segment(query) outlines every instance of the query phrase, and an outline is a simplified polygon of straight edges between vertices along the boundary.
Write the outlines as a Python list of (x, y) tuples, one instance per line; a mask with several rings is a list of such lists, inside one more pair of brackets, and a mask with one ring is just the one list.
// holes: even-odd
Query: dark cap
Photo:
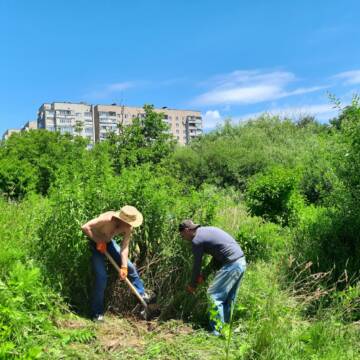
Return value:
[(201, 226), (198, 224), (193, 223), (193, 221), (189, 219), (185, 220), (183, 220), (179, 225), (179, 231), (181, 231), (185, 229), (196, 229)]

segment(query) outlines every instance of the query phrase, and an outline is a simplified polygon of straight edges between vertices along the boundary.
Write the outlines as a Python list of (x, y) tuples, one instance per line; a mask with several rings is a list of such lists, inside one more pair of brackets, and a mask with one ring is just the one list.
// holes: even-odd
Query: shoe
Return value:
[(104, 322), (104, 315), (97, 315), (93, 317), (92, 320), (92, 321), (97, 322)]
[(214, 329), (211, 333), (213, 336), (220, 337), (221, 335), (221, 333), (219, 331), (215, 330)]

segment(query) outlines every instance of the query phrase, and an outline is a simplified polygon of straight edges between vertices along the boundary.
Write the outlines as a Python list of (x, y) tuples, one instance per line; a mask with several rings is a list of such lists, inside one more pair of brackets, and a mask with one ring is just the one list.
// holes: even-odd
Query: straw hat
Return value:
[(115, 213), (114, 217), (117, 218), (133, 227), (137, 227), (141, 225), (143, 221), (143, 216), (135, 207), (128, 205), (123, 206), (118, 212)]

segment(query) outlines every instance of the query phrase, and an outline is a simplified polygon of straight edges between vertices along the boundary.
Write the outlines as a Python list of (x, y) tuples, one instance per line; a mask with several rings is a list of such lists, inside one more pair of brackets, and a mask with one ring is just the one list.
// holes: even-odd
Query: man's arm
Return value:
[(123, 267), (127, 267), (129, 250), (129, 245), (131, 238), (132, 232), (132, 228), (130, 227), (129, 229), (124, 235), (121, 245), (121, 251), (120, 255), (121, 259), (121, 266)]
[(203, 247), (200, 245), (194, 245), (193, 243), (192, 249), (194, 257), (193, 270), (192, 269), (191, 287), (195, 288), (197, 285), (197, 280), (200, 275), (201, 270), (201, 266), (203, 254)]

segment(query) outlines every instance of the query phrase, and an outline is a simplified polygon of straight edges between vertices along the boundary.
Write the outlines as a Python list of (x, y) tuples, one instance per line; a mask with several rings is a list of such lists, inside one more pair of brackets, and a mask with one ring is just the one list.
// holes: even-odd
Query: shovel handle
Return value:
[[(128, 278), (126, 276), (125, 280), (124, 280), (132, 292), (138, 299), (141, 303), (146, 310), (148, 306), (147, 304), (142, 297), (138, 292), (131, 282), (130, 282)], [(109, 251), (105, 251), (105, 256), (106, 256), (117, 271), (119, 274), (120, 270), (120, 269), (118, 265), (113, 258), (108, 252)]]

